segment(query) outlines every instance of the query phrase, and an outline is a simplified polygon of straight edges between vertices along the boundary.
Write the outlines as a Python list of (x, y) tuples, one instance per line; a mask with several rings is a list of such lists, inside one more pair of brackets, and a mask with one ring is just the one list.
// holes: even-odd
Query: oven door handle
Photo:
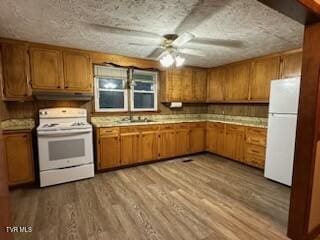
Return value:
[(70, 130), (58, 131), (54, 131), (38, 132), (37, 135), (40, 136), (71, 136), (85, 133), (89, 133), (92, 132), (92, 129), (86, 129), (82, 130), (78, 130), (76, 131)]

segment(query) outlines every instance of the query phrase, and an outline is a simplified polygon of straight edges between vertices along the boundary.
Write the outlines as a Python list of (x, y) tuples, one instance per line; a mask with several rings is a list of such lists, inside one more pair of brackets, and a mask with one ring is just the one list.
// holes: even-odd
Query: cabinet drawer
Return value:
[(138, 132), (138, 127), (121, 127), (120, 129), (120, 133), (129, 133)]
[(246, 144), (245, 157), (245, 162), (250, 165), (261, 168), (264, 168), (265, 158), (265, 148), (261, 146)]
[(159, 125), (147, 125), (145, 126), (139, 126), (137, 127), (138, 131), (142, 132), (153, 131), (158, 131), (159, 129)]
[(224, 123), (220, 123), (216, 122), (218, 123), (212, 122), (208, 122), (207, 125), (208, 128), (219, 128), (224, 129), (225, 125)]
[(261, 146), (266, 146), (266, 129), (252, 128), (247, 128), (246, 135), (246, 142), (250, 144), (253, 144)]
[(118, 135), (119, 133), (119, 128), (100, 128), (99, 130), (99, 134), (100, 136), (109, 135)]
[(177, 124), (163, 124), (161, 125), (160, 126), (160, 130), (174, 130), (175, 129), (175, 125)]
[(192, 128), (203, 128), (207, 125), (206, 124), (205, 122), (201, 122), (197, 123), (191, 123), (190, 126)]
[(257, 156), (263, 158), (265, 158), (265, 148), (261, 146), (252, 145), (250, 144), (246, 144), (246, 154), (249, 154)]
[(257, 167), (262, 169), (264, 168), (265, 160), (264, 158), (258, 157), (254, 155), (249, 154), (245, 156), (245, 162), (249, 165)]
[(176, 124), (176, 129), (189, 129), (190, 125), (189, 123), (178, 123), (180, 124)]
[(239, 132), (243, 132), (245, 131), (245, 127), (243, 126), (228, 124), (226, 124), (226, 131), (229, 131), (236, 132), (234, 131)]

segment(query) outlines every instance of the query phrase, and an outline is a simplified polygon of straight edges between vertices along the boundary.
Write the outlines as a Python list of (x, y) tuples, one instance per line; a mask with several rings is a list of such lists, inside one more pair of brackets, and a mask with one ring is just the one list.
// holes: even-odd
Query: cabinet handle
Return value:
[(60, 86), (57, 86), (57, 88), (60, 88)]
[(65, 86), (65, 88), (68, 88), (68, 86)]

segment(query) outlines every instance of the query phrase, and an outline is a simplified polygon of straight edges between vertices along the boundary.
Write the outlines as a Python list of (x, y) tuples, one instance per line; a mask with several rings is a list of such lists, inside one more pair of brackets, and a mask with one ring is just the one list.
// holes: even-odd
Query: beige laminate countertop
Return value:
[(35, 122), (34, 119), (10, 119), (1, 122), (1, 128), (4, 132), (17, 131), (29, 131), (33, 130), (35, 126)]
[(264, 128), (267, 128), (267, 124), (255, 121), (234, 120), (230, 120), (210, 119), (164, 119), (160, 120), (155, 120), (152, 122), (141, 122), (129, 123), (127, 122), (123, 123), (116, 121), (92, 121), (93, 126), (98, 128), (107, 127), (113, 127), (132, 126), (146, 125), (165, 124), (183, 123), (202, 122), (214, 122), (230, 124), (245, 126)]

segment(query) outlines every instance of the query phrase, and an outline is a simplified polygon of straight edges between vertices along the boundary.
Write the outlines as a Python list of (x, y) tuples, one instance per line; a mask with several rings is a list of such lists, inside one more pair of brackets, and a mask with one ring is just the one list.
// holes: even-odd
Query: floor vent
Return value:
[(191, 159), (186, 159), (182, 161), (182, 162), (186, 163), (194, 161)]

